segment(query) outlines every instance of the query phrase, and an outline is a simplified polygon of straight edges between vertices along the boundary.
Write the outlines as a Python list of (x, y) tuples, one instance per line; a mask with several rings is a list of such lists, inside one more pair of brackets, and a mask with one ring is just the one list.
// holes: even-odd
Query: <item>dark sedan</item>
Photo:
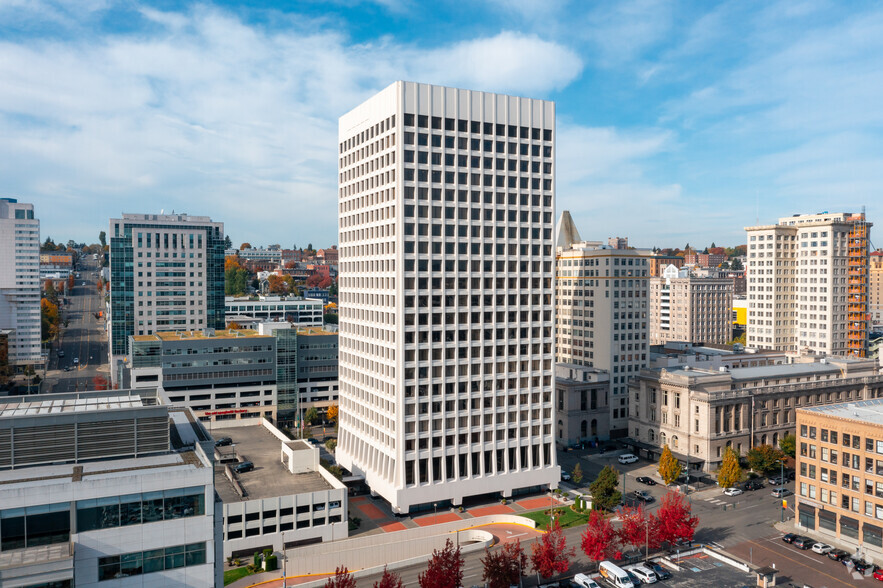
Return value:
[(805, 550), (809, 549), (815, 544), (815, 540), (804, 536), (802, 536), (795, 539), (792, 544), (796, 547), (800, 549)]
[(646, 485), (654, 486), (656, 483), (652, 478), (645, 476), (641, 476), (636, 478), (637, 481)]
[(792, 533), (788, 533), (788, 534), (783, 535), (782, 540), (787, 543), (793, 543), (796, 539), (800, 537), (799, 535)]
[(867, 570), (872, 567), (872, 564), (860, 559), (848, 559), (846, 560), (841, 560), (841, 562), (845, 564), (852, 563), (856, 571), (862, 574)]
[(749, 491), (753, 491), (763, 489), (764, 485), (762, 481), (758, 480), (749, 480), (744, 483), (744, 490)]
[(827, 557), (835, 561), (839, 561), (843, 562), (845, 560), (849, 559), (850, 553), (846, 551), (839, 549), (835, 549), (827, 553)]
[(671, 578), (671, 573), (665, 568), (661, 565), (655, 562), (646, 562), (644, 565), (648, 567), (654, 571), (657, 577), (661, 580), (665, 580)]

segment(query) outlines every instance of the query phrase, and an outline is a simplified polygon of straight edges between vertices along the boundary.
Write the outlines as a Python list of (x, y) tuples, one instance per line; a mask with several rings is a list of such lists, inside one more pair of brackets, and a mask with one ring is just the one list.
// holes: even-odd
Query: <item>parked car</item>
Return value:
[(668, 569), (656, 562), (645, 562), (641, 564), (653, 570), (659, 580), (665, 580), (671, 578), (671, 574)]
[(839, 549), (833, 549), (827, 553), (827, 557), (835, 561), (842, 561), (849, 558), (851, 554), (845, 550)]
[(640, 483), (642, 483), (646, 485), (652, 486), (656, 485), (656, 483), (652, 478), (645, 476), (640, 476), (635, 479)]
[(883, 568), (878, 568), (873, 574), (873, 578), (878, 580), (883, 581)]
[(220, 447), (232, 445), (232, 439), (229, 437), (224, 437), (217, 439), (215, 442), (215, 447)]
[(723, 494), (724, 494), (728, 496), (737, 496), (742, 494), (744, 492), (740, 489), (735, 487), (731, 487), (724, 489)]
[(77, 358), (76, 356), (73, 360), (73, 364), (77, 365), (79, 362), (78, 356)]
[(632, 454), (627, 453), (619, 456), (618, 459), (619, 463), (624, 464), (629, 464), (637, 462), (639, 459), (638, 457)]
[(772, 497), (781, 498), (793, 494), (789, 489), (781, 487), (774, 489), (771, 493)]
[(572, 583), (572, 585), (582, 588), (600, 588), (597, 582), (596, 582), (587, 575), (580, 573), (574, 576)]
[(786, 533), (782, 538), (783, 541), (787, 543), (793, 543), (795, 539), (796, 539), (800, 536), (794, 533)]
[(64, 350), (60, 349), (59, 349), (57, 353), (57, 357), (61, 358), (65, 356), (65, 354)]
[(245, 461), (235, 465), (232, 469), (235, 473), (239, 474), (247, 472), (254, 470), (254, 464), (249, 461)]
[(824, 555), (831, 551), (833, 547), (827, 544), (823, 543), (815, 543), (812, 547), (812, 551), (816, 553)]
[(645, 567), (642, 563), (633, 567), (629, 570), (638, 577), (641, 583), (651, 584), (656, 582), (657, 578), (655, 574), (652, 569)]
[(73, 368), (70, 366), (65, 366), (63, 369), (64, 372), (68, 372), (72, 371)]
[(562, 470), (561, 475), (561, 480), (564, 481), (570, 481), (571, 479), (571, 474), (567, 472)]
[(780, 477), (776, 476), (778, 477), (772, 477), (768, 479), (768, 483), (772, 486), (781, 486), (787, 483), (787, 479), (784, 477)]
[(744, 490), (749, 491), (753, 491), (761, 489), (765, 487), (761, 480), (749, 480), (744, 483)]
[(856, 571), (863, 574), (873, 565), (861, 559), (851, 559), (847, 560), (840, 560), (845, 564), (852, 563)]
[(808, 537), (804, 536), (800, 536), (794, 540), (792, 544), (796, 547), (803, 550), (810, 549), (815, 542), (814, 540)]
[(636, 490), (632, 493), (638, 500), (649, 503), (654, 501), (653, 496), (649, 492), (642, 490)]

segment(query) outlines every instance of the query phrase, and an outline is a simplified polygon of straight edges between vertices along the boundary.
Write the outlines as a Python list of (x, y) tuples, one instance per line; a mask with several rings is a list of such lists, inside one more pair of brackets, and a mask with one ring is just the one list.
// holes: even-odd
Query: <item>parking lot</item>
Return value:
[(836, 588), (860, 586), (866, 584), (870, 587), (879, 583), (869, 575), (864, 576), (849, 569), (841, 563), (831, 560), (824, 555), (817, 554), (809, 550), (802, 550), (781, 540), (782, 534), (762, 539), (750, 540), (727, 548), (730, 552), (744, 560), (760, 566), (774, 566), (782, 570), (777, 579), (777, 584), (787, 586), (791, 584), (801, 586), (805, 584), (818, 588)]
[[(652, 584), (661, 588), (669, 587), (674, 588), (703, 588), (707, 587), (722, 588), (740, 588), (744, 586), (754, 586), (756, 582), (756, 576), (745, 572), (713, 558), (703, 553), (686, 556), (680, 560), (681, 571), (669, 570), (673, 576), (666, 580), (662, 580)], [(628, 570), (631, 566), (621, 566)], [(599, 585), (606, 586), (600, 581)]]

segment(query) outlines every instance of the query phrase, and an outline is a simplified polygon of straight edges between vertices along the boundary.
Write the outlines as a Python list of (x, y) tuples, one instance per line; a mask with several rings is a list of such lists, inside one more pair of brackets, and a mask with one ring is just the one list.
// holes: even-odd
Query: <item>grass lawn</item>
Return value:
[[(575, 512), (569, 508), (564, 507), (563, 512), (559, 518), (559, 523), (562, 528), (572, 527), (582, 525), (587, 523), (589, 518), (589, 514), (584, 514)], [(519, 515), (535, 521), (538, 529), (546, 529), (550, 522), (550, 518), (546, 511), (535, 511)]]
[(252, 574), (246, 566), (241, 567), (225, 571), (224, 574), (224, 584), (225, 586), (241, 578), (248, 576)]

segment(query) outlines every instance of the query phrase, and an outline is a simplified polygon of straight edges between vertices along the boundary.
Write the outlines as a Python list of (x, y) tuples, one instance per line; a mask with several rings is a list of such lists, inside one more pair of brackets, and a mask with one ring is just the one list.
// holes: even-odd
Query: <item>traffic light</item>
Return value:
[(787, 509), (787, 501), (788, 500), (784, 499), (782, 501), (782, 510)]

